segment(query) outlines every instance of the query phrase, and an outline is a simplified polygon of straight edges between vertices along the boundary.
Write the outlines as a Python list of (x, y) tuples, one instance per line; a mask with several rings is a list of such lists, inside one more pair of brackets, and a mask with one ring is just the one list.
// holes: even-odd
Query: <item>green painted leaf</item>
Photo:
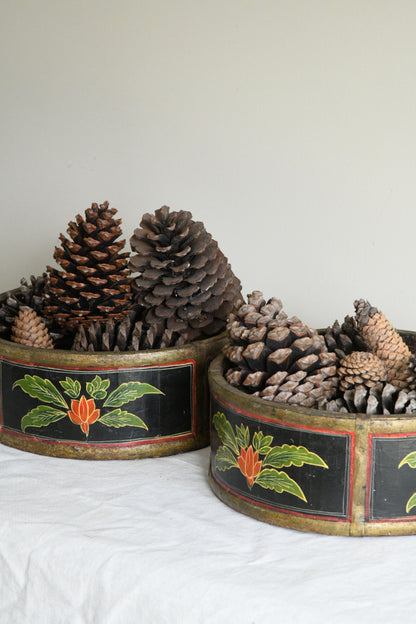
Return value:
[(261, 454), (267, 454), (270, 450), (270, 445), (273, 440), (273, 436), (269, 435), (270, 436), (264, 436), (263, 432), (259, 431), (254, 433), (253, 438), (253, 448)]
[(261, 470), (255, 481), (255, 483), (266, 489), (272, 489), (278, 493), (287, 492), (305, 501), (306, 503), (306, 498), (302, 490), (298, 484), (284, 472), (279, 472), (274, 469), (266, 469)]
[(41, 405), (28, 412), (22, 419), (21, 424), (21, 428), (23, 432), (29, 427), (44, 427), (65, 417), (67, 413), (47, 405)]
[(74, 380), (67, 376), (65, 381), (61, 381), (59, 382), (61, 386), (64, 390), (67, 395), (74, 399), (78, 397), (81, 391), (81, 385), (78, 380)]
[(236, 426), (236, 437), (238, 445), (243, 448), (247, 448), (250, 438), (249, 430), (247, 426), (242, 425), (240, 426)]
[(412, 508), (416, 506), (416, 493), (414, 493), (409, 499), (406, 506), (406, 512), (409, 513)]
[(36, 398), (47, 403), (51, 403), (68, 410), (68, 406), (65, 400), (60, 393), (48, 379), (43, 379), (35, 375), (25, 375), (24, 379), (17, 380), (13, 385), (13, 391), (16, 386), (20, 387), (25, 393), (29, 394), (32, 398)]
[(404, 457), (400, 463), (398, 467), (400, 469), (403, 465), (407, 464), (412, 468), (416, 468), (416, 451), (413, 451)]
[(164, 394), (163, 392), (150, 384), (131, 381), (133, 382), (127, 382), (122, 384), (112, 392), (110, 394), (103, 405), (110, 407), (119, 407), (124, 404), (139, 398), (146, 394)]
[(277, 468), (288, 467), (292, 465), (299, 466), (306, 464), (328, 468), (327, 464), (324, 461), (319, 455), (309, 451), (304, 447), (284, 444), (283, 446), (278, 446), (271, 449), (264, 458), (264, 464)]
[(227, 470), (234, 467), (238, 467), (238, 462), (236, 458), (232, 452), (229, 447), (223, 445), (219, 447), (217, 452), (215, 456), (215, 465), (218, 470), (223, 471)]
[(118, 409), (116, 409), (102, 415), (97, 421), (105, 425), (118, 428), (126, 426), (145, 428), (147, 431), (148, 427), (141, 418), (131, 413)]
[(223, 444), (231, 448), (231, 449), (237, 456), (240, 452), (239, 447), (234, 433), (231, 424), (227, 420), (224, 414), (218, 411), (213, 417), (213, 423)]
[(104, 399), (107, 395), (107, 390), (110, 384), (110, 379), (102, 379), (97, 374), (92, 382), (86, 382), (86, 388), (87, 392), (92, 398), (97, 399)]

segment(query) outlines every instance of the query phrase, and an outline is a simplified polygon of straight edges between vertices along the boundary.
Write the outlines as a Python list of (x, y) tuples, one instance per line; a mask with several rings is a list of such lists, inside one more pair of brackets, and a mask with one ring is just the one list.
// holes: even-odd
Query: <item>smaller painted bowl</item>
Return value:
[[(211, 442), (210, 483), (215, 494), (224, 502), (238, 511), (268, 523), (305, 531), (352, 536), (415, 534), (416, 528), (416, 415), (404, 414), (387, 415), (345, 414), (290, 406), (251, 396), (231, 386), (224, 378), (224, 358), (218, 355), (209, 367), (209, 381), (211, 397)], [(400, 332), (413, 351), (415, 343), (416, 332)]]
[(79, 353), (63, 350), (52, 350), (27, 347), (0, 339), (0, 442), (22, 450), (51, 456), (92, 459), (125, 459), (168, 455), (200, 448), (209, 445), (209, 398), (207, 372), (209, 363), (220, 351), (226, 340), (226, 333), (214, 337), (194, 342), (186, 346), (138, 352), (104, 353)]

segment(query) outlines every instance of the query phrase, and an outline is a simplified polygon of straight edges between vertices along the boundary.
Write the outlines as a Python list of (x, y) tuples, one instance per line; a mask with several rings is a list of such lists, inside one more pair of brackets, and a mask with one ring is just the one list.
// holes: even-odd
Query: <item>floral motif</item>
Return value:
[(272, 446), (273, 436), (265, 434), (261, 431), (255, 431), (251, 438), (249, 428), (242, 424), (234, 429), (223, 413), (217, 412), (213, 417), (213, 424), (219, 436), (221, 443), (215, 454), (214, 465), (217, 471), (222, 471), (237, 468), (245, 478), (250, 491), (254, 485), (273, 490), (278, 493), (287, 492), (306, 502), (306, 498), (299, 484), (280, 468), (293, 466), (300, 467), (306, 464), (328, 468), (324, 460), (318, 455), (301, 446), (290, 445)]
[(262, 462), (257, 460), (259, 456), (257, 451), (253, 451), (252, 444), (247, 449), (241, 448), (240, 454), (238, 458), (238, 464), (241, 471), (244, 476), (245, 476), (250, 487), (252, 487), (255, 480), (260, 471), (262, 466)]
[[(416, 468), (416, 451), (413, 451), (404, 457), (399, 464), (398, 468), (400, 469), (403, 465), (407, 464), (411, 468)], [(409, 513), (416, 505), (416, 492), (411, 495), (411, 496), (408, 500), (406, 506), (406, 512)]]
[[(81, 395), (81, 383), (69, 377), (64, 381), (59, 382), (64, 391), (71, 399), (71, 407), (58, 389), (49, 379), (45, 379), (35, 375), (25, 375), (25, 377), (15, 382), (13, 386), (13, 390), (18, 387), (31, 397), (43, 401), (23, 416), (21, 426), (23, 432), (29, 427), (44, 427), (67, 417), (75, 424), (79, 425), (87, 438), (89, 434), (90, 425), (98, 422), (107, 427), (122, 427), (127, 426), (148, 429), (146, 424), (138, 415), (119, 409), (122, 405), (140, 398), (146, 394), (164, 394), (160, 390), (150, 384), (133, 381), (122, 383), (109, 393), (110, 379), (103, 379), (97, 374), (93, 380), (85, 383), (85, 393), (92, 398), (87, 398), (85, 394)], [(97, 407), (97, 401), (102, 401), (101, 407)], [(109, 410), (104, 408), (113, 408)]]
[(88, 399), (83, 395), (79, 401), (75, 400), (71, 400), (71, 410), (68, 411), (68, 415), (72, 422), (79, 425), (87, 437), (89, 433), (89, 426), (95, 422), (100, 417), (100, 410), (96, 409), (94, 398)]

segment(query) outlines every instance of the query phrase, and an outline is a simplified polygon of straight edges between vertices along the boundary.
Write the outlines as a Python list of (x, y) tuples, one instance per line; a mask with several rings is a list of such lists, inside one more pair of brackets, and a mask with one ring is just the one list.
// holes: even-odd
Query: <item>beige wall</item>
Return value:
[(382, 309), (396, 326), (416, 329), (415, 161), (416, 129), (416, 3), (412, 0), (333, 0), (0, 0), (0, 52), (1, 86), (0, 111), (1, 162), (0, 291), (17, 286), (21, 277), (41, 273), (52, 260), (53, 249), (69, 221), (95, 201), (109, 200), (119, 211), (128, 239), (144, 212), (152, 212), (163, 204), (191, 211), (217, 239), (243, 283), (245, 294), (256, 288), (282, 299), (286, 310), (318, 328), (353, 312), (353, 299), (363, 296)]

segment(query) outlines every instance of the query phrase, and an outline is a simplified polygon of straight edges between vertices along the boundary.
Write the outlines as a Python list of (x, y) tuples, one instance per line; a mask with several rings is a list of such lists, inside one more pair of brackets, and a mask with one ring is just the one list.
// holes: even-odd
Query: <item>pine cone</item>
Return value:
[(370, 388), (363, 385), (345, 391), (342, 396), (336, 399), (328, 401), (325, 406), (325, 409), (333, 412), (348, 413), (362, 413), (370, 415), (386, 415), (402, 413), (411, 414), (416, 414), (416, 391), (399, 390), (391, 384), (387, 383), (380, 383)]
[(370, 388), (381, 382), (387, 381), (387, 372), (383, 362), (374, 354), (367, 352), (352, 352), (340, 361), (338, 370), (339, 382), (339, 388), (342, 392), (361, 385)]
[(223, 349), (228, 365), (224, 376), (230, 384), (243, 390), (265, 399), (312, 407), (319, 406), (321, 401), (329, 399), (335, 392), (337, 383), (336, 370), (336, 355), (327, 351), (323, 337), (305, 325), (296, 317), (288, 318), (282, 309), (282, 304), (280, 300), (273, 298), (266, 302), (260, 291), (254, 291), (247, 299), (247, 303), (242, 305), (230, 318), (227, 327), (231, 343)]
[(355, 318), (350, 316), (346, 316), (341, 326), (337, 320), (332, 326), (327, 328), (324, 335), (326, 344), (328, 351), (335, 352), (338, 358), (341, 360), (354, 351), (366, 351), (366, 346), (358, 330)]
[(371, 306), (368, 301), (361, 299), (354, 302), (356, 313), (357, 326), (368, 350), (382, 360), (387, 371), (387, 381), (399, 388), (406, 388), (411, 380), (411, 375), (409, 368), (411, 361), (411, 352), (399, 334), (381, 312), (376, 308)]
[(76, 331), (71, 349), (78, 352), (83, 352), (88, 351), (92, 352), (103, 351), (126, 351), (131, 349), (131, 344), (133, 332), (136, 324), (138, 322), (139, 314), (137, 309), (132, 309), (127, 316), (120, 321), (110, 319), (103, 323), (93, 322), (88, 325), (79, 325)]
[(12, 329), (12, 333), (11, 340), (16, 343), (29, 346), (47, 349), (53, 349), (53, 342), (43, 321), (34, 310), (28, 307), (22, 307), (15, 319)]
[(140, 351), (150, 349), (162, 349), (175, 346), (180, 346), (184, 344), (184, 337), (179, 333), (167, 329), (159, 336), (154, 327), (146, 325), (141, 318), (142, 313), (141, 308), (135, 308), (121, 321), (108, 320), (104, 325), (97, 322), (78, 326), (71, 349), (78, 352), (115, 351)]
[[(4, 300), (0, 304), (0, 336), (6, 339), (10, 339), (12, 326), (19, 312), (22, 307), (28, 307), (34, 310), (40, 315), (42, 310), (45, 285), (47, 276), (45, 272), (42, 276), (37, 277), (31, 276), (29, 284), (25, 278), (21, 279), (19, 288), (8, 293)], [(51, 325), (43, 319), (46, 325)]]
[(151, 214), (145, 214), (130, 240), (131, 248), (135, 254), (131, 257), (129, 266), (132, 272), (138, 272), (134, 285), (134, 300), (147, 309), (144, 318), (145, 325), (153, 330), (157, 343), (166, 331), (176, 336), (181, 335), (183, 342), (189, 342), (196, 339), (217, 334), (225, 328), (227, 318), (234, 308), (242, 301), (240, 281), (235, 277), (227, 260), (201, 222), (193, 222), (191, 213), (186, 211), (171, 212), (166, 205)]
[(182, 346), (187, 343), (187, 334), (184, 334), (165, 328), (161, 334), (159, 334), (154, 326), (149, 326), (141, 321), (136, 324), (131, 338), (130, 349), (135, 351), (151, 349), (164, 349), (170, 347)]
[(67, 231), (70, 238), (60, 235), (62, 246), (55, 248), (54, 258), (62, 267), (62, 272), (48, 266), (49, 275), (45, 296), (44, 314), (72, 332), (80, 324), (101, 323), (111, 318), (116, 321), (121, 320), (129, 311), (131, 300), (131, 284), (129, 276), (128, 261), (129, 253), (120, 253), (125, 244), (125, 240), (116, 241), (121, 234), (120, 221), (113, 218), (117, 210), (109, 207), (108, 201), (99, 206), (95, 203), (85, 211), (85, 219), (77, 214), (76, 222), (70, 221)]

